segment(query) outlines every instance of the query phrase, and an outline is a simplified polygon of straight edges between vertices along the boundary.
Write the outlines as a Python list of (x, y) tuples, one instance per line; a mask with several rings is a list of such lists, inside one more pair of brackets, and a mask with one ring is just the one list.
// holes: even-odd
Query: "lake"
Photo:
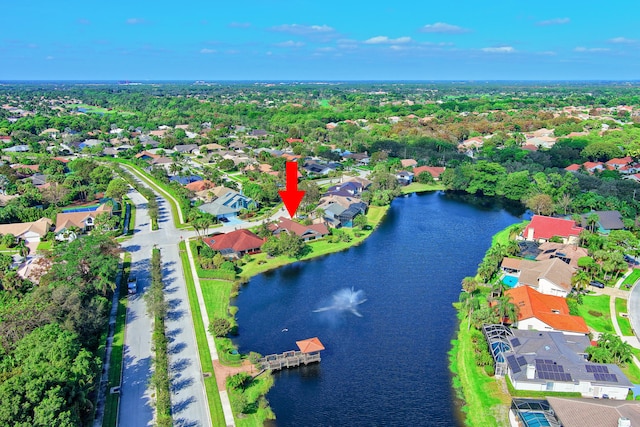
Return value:
[[(458, 300), (462, 278), (474, 274), (491, 242), (492, 235), (518, 220), (519, 211), (506, 209), (484, 199), (455, 196), (437, 192), (397, 198), (378, 228), (362, 245), (314, 260), (296, 263), (252, 278), (233, 303), (238, 306), (239, 335), (235, 340), (241, 352), (257, 351), (263, 355), (297, 349), (295, 341), (317, 336), (325, 346), (321, 363), (275, 373), (275, 385), (267, 397), (277, 417), (276, 426), (338, 426), (409, 425), (448, 426), (461, 424), (459, 406), (452, 389), (447, 356), (457, 324), (453, 302)], [(357, 293), (358, 303), (340, 310), (340, 295)]]

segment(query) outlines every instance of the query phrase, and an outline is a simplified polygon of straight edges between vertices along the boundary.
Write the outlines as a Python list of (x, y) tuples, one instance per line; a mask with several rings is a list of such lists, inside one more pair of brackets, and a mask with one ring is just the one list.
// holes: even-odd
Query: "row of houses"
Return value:
[[(203, 239), (204, 243), (214, 250), (220, 252), (225, 258), (240, 258), (248, 254), (255, 254), (260, 252), (262, 246), (267, 240), (246, 229), (240, 229), (228, 233), (211, 236)], [(306, 242), (326, 237), (329, 233), (327, 227), (323, 224), (318, 224), (304, 225), (281, 216), (278, 222), (269, 225), (269, 230), (276, 236), (284, 232), (292, 233), (298, 236)]]

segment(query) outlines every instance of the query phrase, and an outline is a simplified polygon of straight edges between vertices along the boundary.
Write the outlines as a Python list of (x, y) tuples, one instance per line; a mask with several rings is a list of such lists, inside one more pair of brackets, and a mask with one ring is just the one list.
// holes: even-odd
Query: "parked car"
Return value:
[(602, 283), (598, 281), (592, 281), (591, 280), (590, 285), (601, 289), (605, 288), (605, 285)]
[(225, 217), (221, 217), (220, 219), (219, 217), (220, 222), (227, 223), (229, 222), (229, 219)]
[(137, 290), (137, 279), (136, 277), (132, 277), (130, 276), (128, 280), (127, 286), (128, 290), (128, 294), (133, 295), (131, 294), (136, 294)]

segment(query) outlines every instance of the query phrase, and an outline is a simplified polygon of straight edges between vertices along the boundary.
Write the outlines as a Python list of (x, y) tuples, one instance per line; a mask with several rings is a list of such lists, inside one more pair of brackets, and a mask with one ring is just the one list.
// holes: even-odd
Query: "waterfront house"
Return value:
[(560, 332), (553, 332), (513, 329), (503, 325), (484, 325), (483, 330), (495, 362), (495, 376), (508, 376), (515, 390), (527, 390), (541, 392), (578, 392), (584, 397), (604, 398), (625, 400), (632, 384), (617, 365), (592, 363), (587, 360), (586, 348), (592, 345), (587, 335), (567, 335)]
[(421, 173), (426, 172), (430, 173), (434, 179), (435, 181), (439, 180), (440, 176), (445, 170), (447, 168), (443, 167), (425, 166), (419, 166), (421, 167), (416, 167), (412, 170), (416, 178), (421, 174)]
[(518, 278), (518, 285), (524, 285), (529, 286), (544, 294), (558, 296), (565, 298), (572, 289), (572, 279), (575, 269), (559, 258), (554, 258), (541, 261), (522, 260), (520, 263), (520, 270)]
[(525, 330), (552, 331), (557, 331), (572, 335), (586, 335), (589, 331), (583, 317), (570, 315), (568, 306), (564, 298), (557, 296), (543, 294), (528, 286), (521, 286), (504, 292), (518, 308), (518, 316), (514, 322), (512, 318), (512, 326)]
[(414, 173), (407, 171), (402, 171), (396, 172), (396, 179), (400, 185), (406, 186), (413, 182), (414, 177)]
[(284, 231), (296, 234), (305, 241), (315, 240), (324, 237), (329, 234), (327, 227), (323, 224), (304, 225), (281, 216), (278, 223), (272, 224), (269, 227), (273, 234), (277, 235)]
[(241, 229), (224, 234), (215, 235), (211, 237), (207, 237), (203, 239), (204, 243), (216, 251), (218, 251), (224, 256), (228, 258), (240, 258), (246, 254), (252, 254), (259, 253), (262, 245), (266, 241), (250, 231), (245, 229)]
[(578, 260), (589, 255), (587, 249), (573, 244), (566, 244), (549, 242), (541, 243), (538, 248), (541, 252), (535, 257), (536, 261), (541, 261), (554, 258), (560, 259), (572, 267), (578, 268)]
[(578, 243), (579, 234), (584, 229), (576, 225), (575, 221), (539, 215), (534, 215), (530, 222), (523, 231), (519, 238), (529, 241), (545, 242), (556, 236), (562, 238), (563, 243)]
[(608, 426), (619, 427), (640, 426), (640, 406), (637, 401), (628, 401), (607, 399), (601, 400), (559, 397), (554, 397), (548, 396), (546, 398), (554, 415), (558, 421), (558, 425), (565, 427), (599, 427)]

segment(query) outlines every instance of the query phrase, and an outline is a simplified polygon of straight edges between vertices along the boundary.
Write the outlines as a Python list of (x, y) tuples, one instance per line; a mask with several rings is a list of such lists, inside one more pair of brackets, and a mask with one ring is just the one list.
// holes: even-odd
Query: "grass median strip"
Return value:
[(180, 256), (185, 275), (190, 305), (194, 324), (199, 355), (203, 372), (205, 375), (204, 382), (207, 395), (211, 419), (214, 426), (221, 426), (225, 425), (225, 420), (219, 395), (219, 391), (214, 373), (206, 336), (206, 326), (203, 324), (190, 265), (186, 251), (186, 246), (184, 241), (179, 244), (180, 250)]
[(622, 317), (620, 313), (627, 313), (627, 300), (620, 298), (616, 298), (615, 303), (616, 314), (619, 327), (621, 332), (623, 336), (634, 336), (628, 317)]

